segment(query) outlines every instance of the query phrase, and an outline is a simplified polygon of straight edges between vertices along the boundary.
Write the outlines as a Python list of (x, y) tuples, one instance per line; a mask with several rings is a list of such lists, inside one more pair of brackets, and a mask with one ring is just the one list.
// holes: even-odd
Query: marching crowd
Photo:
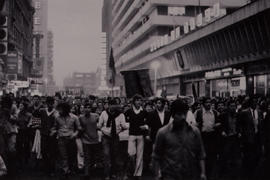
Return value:
[(2, 96), (0, 106), (0, 177), (8, 177), (17, 176), (26, 171), (40, 171), (49, 176), (58, 176), (62, 179), (77, 173), (81, 178), (90, 180), (97, 169), (102, 169), (105, 180), (114, 179), (140, 179), (146, 172), (151, 172), (155, 179), (171, 180), (220, 179), (268, 179), (270, 171), (270, 98), (258, 96), (240, 96), (236, 98), (199, 98), (192, 102), (187, 98), (178, 98), (172, 102), (160, 97), (151, 100), (135, 95), (132, 99), (116, 98), (100, 98), (92, 96), (82, 98), (62, 97), (58, 94), (46, 97), (32, 96), (15, 97), (11, 94)]

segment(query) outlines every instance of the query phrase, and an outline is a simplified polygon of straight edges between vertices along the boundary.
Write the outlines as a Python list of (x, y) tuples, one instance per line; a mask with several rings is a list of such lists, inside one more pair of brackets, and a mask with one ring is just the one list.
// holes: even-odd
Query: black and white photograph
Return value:
[(0, 180), (270, 180), (270, 0), (0, 0)]

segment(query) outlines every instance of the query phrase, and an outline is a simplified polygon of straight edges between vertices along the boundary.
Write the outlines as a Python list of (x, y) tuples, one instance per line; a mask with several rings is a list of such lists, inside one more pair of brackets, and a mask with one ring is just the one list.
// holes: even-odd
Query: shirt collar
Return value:
[(203, 113), (207, 113), (206, 112), (213, 114), (213, 110), (211, 109), (207, 111), (205, 108), (202, 108)]
[(133, 105), (133, 112), (134, 110), (135, 114), (139, 114), (142, 110), (143, 111), (142, 107), (141, 107), (137, 110)]

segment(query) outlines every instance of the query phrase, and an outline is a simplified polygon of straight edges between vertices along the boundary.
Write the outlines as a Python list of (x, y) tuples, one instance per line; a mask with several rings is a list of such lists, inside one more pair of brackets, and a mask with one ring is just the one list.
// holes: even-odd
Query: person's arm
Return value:
[(164, 136), (161, 131), (158, 131), (154, 146), (152, 157), (153, 171), (154, 171), (155, 179), (159, 179), (161, 166), (161, 162), (163, 161), (164, 147), (165, 149), (164, 144)]
[(206, 180), (207, 178), (206, 177), (205, 164), (205, 160), (200, 160), (200, 166), (201, 172), (200, 176), (201, 180)]
[(125, 116), (126, 115), (122, 114), (120, 116), (120, 121), (121, 131), (127, 130), (128, 128), (125, 118)]
[(97, 122), (97, 127), (100, 131), (102, 127), (104, 122), (104, 110), (99, 117), (98, 124)]
[(73, 138), (77, 137), (79, 133), (82, 129), (81, 125), (79, 121), (78, 117), (75, 116), (71, 118), (75, 118), (75, 122), (74, 120), (75, 126), (75, 130), (71, 137), (72, 138)]

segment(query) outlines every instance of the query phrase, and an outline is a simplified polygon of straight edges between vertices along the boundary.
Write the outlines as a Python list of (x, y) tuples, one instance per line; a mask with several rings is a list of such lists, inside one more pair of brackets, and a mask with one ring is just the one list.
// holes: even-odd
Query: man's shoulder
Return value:
[(160, 128), (158, 131), (160, 134), (167, 134), (172, 128), (173, 124), (172, 123), (168, 123), (168, 124)]

